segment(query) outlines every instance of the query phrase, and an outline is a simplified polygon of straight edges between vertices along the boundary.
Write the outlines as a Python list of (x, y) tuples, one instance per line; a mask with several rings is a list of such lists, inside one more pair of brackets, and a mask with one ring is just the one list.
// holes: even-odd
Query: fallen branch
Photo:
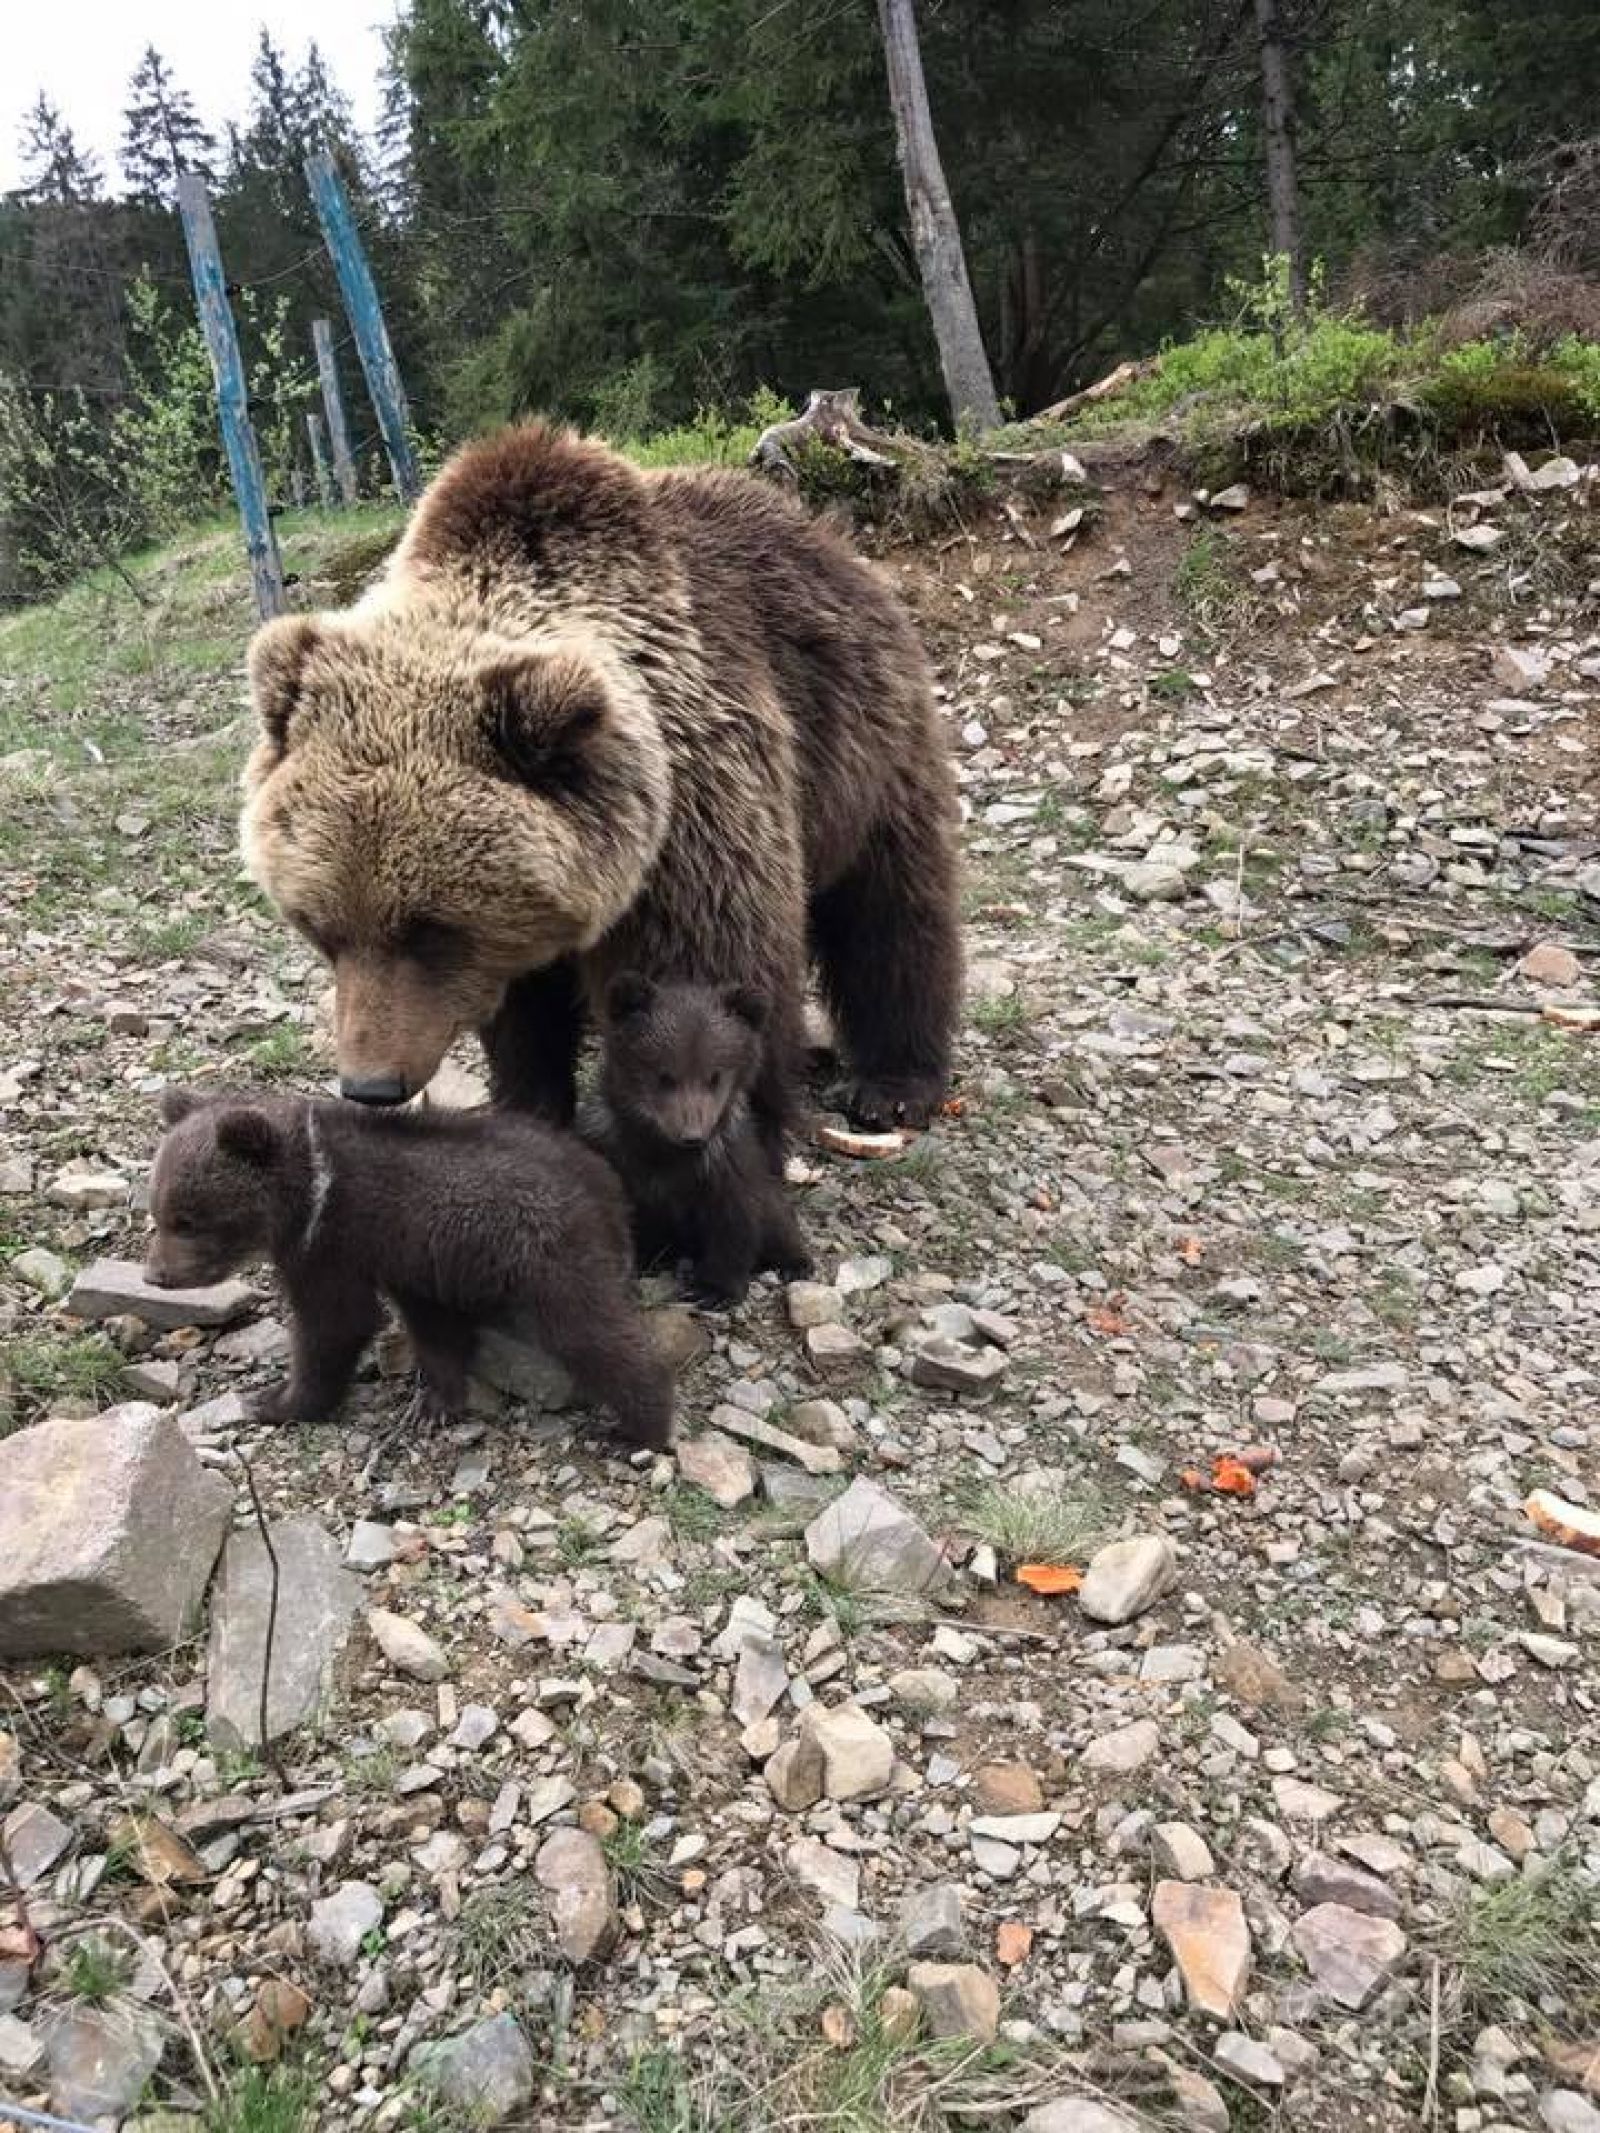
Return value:
[(1125, 361), (1095, 383), (1044, 408), (1028, 419), (1032, 422), (1056, 422), (1083, 406), (1096, 404), (1118, 395), (1134, 383), (1159, 371), (1162, 359), (1158, 355), (1143, 359)]

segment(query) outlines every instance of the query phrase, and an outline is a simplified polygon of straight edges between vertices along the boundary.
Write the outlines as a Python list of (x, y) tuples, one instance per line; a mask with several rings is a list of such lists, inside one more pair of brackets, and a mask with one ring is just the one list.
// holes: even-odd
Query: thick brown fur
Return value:
[(563, 1363), (584, 1396), (610, 1409), (630, 1442), (660, 1448), (671, 1438), (672, 1381), (637, 1303), (629, 1226), (623, 1194), (607, 1165), (574, 1138), (512, 1114), (380, 1114), (325, 1100), (264, 1096), (202, 1097), (176, 1088), (163, 1097), (164, 1135), (152, 1174), (147, 1278), (162, 1286), (185, 1287), (217, 1281), (257, 1258), (272, 1260), (290, 1303), (292, 1360), (289, 1378), (258, 1401), (259, 1420), (316, 1419), (337, 1407), (381, 1318), (380, 1296), (394, 1303), (411, 1337), (420, 1370), (422, 1410), (435, 1417), (460, 1413), (480, 1329), (492, 1325), (518, 1331)]
[(751, 1097), (761, 1069), (767, 1003), (748, 988), (656, 982), (631, 971), (613, 980), (606, 997), (602, 1034), (601, 1101), (585, 1129), (621, 1177), (629, 1195), (641, 1265), (687, 1256), (694, 1295), (711, 1304), (738, 1301), (758, 1269), (771, 1266), (790, 1278), (809, 1271), (811, 1260), (781, 1177), (773, 1175), (752, 1114)]
[(339, 1070), (347, 1093), (394, 1101), (424, 1084), (459, 1031), (482, 1030), (498, 1099), (570, 1119), (583, 1020), (618, 970), (759, 987), (772, 1004), (754, 1107), (772, 1162), (791, 1111), (806, 955), (813, 953), (855, 1076), (854, 1111), (865, 1120), (924, 1119), (944, 1094), (960, 987), (952, 777), (916, 634), (891, 592), (837, 535), (755, 480), (727, 470), (643, 474), (603, 446), (533, 423), (467, 447), (426, 493), (382, 583), (351, 610), (269, 623), (252, 646), (252, 683), (261, 732), (245, 774), (244, 853), (256, 881), (334, 964)]

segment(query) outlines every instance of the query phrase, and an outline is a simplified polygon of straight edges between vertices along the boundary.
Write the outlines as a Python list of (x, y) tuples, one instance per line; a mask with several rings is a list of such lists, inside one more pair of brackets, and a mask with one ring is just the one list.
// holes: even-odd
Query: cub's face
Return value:
[(149, 1208), (153, 1227), (144, 1262), (145, 1278), (158, 1287), (202, 1287), (218, 1282), (265, 1255), (271, 1236), (275, 1134), (264, 1114), (243, 1102), (203, 1100), (190, 1091), (170, 1090), (163, 1097), (162, 1111), (170, 1126), (158, 1151), (150, 1183)]
[(714, 988), (652, 981), (628, 972), (613, 981), (608, 993), (604, 1074), (607, 1095), (616, 1111), (670, 1148), (697, 1150), (714, 1141), (743, 1103), (759, 1072), (766, 1004), (743, 987)]
[(658, 739), (634, 729), (595, 670), (574, 656), (419, 638), (399, 621), (286, 618), (260, 632), (251, 651), (252, 687), (263, 732), (245, 774), (244, 849), (249, 870), (291, 924), (328, 960), (334, 974), (336, 1058), (342, 1093), (370, 1104), (402, 1103), (428, 1083), (456, 1037), (489, 1022), (515, 977), (590, 946), (634, 898), (664, 827), (668, 782)]

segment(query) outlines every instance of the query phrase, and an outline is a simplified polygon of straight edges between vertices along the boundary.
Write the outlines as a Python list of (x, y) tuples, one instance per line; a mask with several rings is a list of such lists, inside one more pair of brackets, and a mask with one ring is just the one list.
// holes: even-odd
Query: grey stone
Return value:
[(1291, 1929), (1292, 1940), (1320, 1989), (1342, 2006), (1357, 2012), (1366, 2006), (1395, 1972), (1407, 1951), (1406, 1937), (1392, 1921), (1375, 1917), (1340, 1904), (1324, 1902), (1304, 1914)]
[(733, 1714), (743, 1728), (765, 1719), (785, 1693), (789, 1679), (782, 1648), (772, 1639), (752, 1631), (743, 1641), (738, 1660), (731, 1703)]
[(786, 1417), (786, 1426), (792, 1434), (815, 1444), (828, 1446), (845, 1453), (853, 1452), (859, 1444), (859, 1434), (837, 1403), (824, 1397), (801, 1402), (790, 1409)]
[(1548, 2133), (1600, 2133), (1600, 2108), (1581, 2092), (1569, 2089), (1553, 2089), (1541, 2097), (1539, 2107), (1541, 2120)]
[(163, 1288), (147, 1282), (138, 1263), (107, 1258), (95, 1262), (76, 1277), (66, 1307), (76, 1316), (93, 1321), (128, 1314), (161, 1331), (184, 1327), (222, 1327), (235, 1321), (261, 1300), (257, 1291), (238, 1278), (195, 1289)]
[(389, 1664), (397, 1671), (422, 1682), (433, 1683), (445, 1679), (451, 1671), (450, 1661), (438, 1643), (416, 1623), (390, 1610), (371, 1608), (367, 1614), (367, 1626)]
[(1266, 2088), (1281, 2087), (1285, 2079), (1285, 2067), (1265, 2044), (1241, 2032), (1224, 2032), (1217, 2040), (1212, 2055), (1217, 2067), (1234, 2078), (1251, 2085)]
[(307, 1930), (307, 1942), (317, 1958), (335, 1968), (350, 1968), (358, 1961), (365, 1937), (382, 1923), (384, 1904), (378, 1889), (364, 1881), (347, 1881), (312, 1905)]
[(821, 1476), (839, 1472), (843, 1463), (841, 1452), (829, 1445), (820, 1445), (789, 1433), (730, 1404), (722, 1404), (713, 1409), (711, 1420), (713, 1427), (731, 1437), (740, 1438), (791, 1459), (810, 1475)]
[(925, 1594), (935, 1591), (947, 1580), (950, 1568), (942, 1551), (909, 1511), (879, 1485), (859, 1477), (806, 1527), (805, 1538), (810, 1564), (825, 1578), (851, 1589)]
[(965, 1942), (961, 1888), (953, 1883), (938, 1883), (911, 1890), (903, 1901), (900, 1920), (900, 1934), (908, 1954), (914, 1957), (954, 1956), (963, 1953)]
[(19, 1887), (25, 1890), (36, 1884), (64, 1854), (72, 1839), (72, 1828), (40, 1803), (27, 1802), (15, 1807), (0, 1826), (0, 1833), (4, 1838), (10, 1871)]
[(360, 1518), (354, 1523), (346, 1549), (345, 1561), (353, 1570), (364, 1571), (382, 1568), (394, 1561), (396, 1553), (396, 1542), (393, 1528), (380, 1522)]
[(551, 1834), (535, 1858), (535, 1877), (550, 1896), (553, 1928), (564, 1957), (575, 1966), (604, 1958), (614, 1945), (619, 1929), (612, 1878), (598, 1839), (581, 1829), (563, 1828)]
[(76, 2002), (43, 2015), (51, 2110), (79, 2122), (120, 2121), (139, 2099), (161, 2058), (165, 2039), (160, 2021), (151, 2010), (124, 1996), (104, 2006)]
[(938, 1334), (912, 1351), (906, 1370), (911, 1383), (925, 1388), (978, 1395), (992, 1391), (1008, 1369), (1008, 1357), (996, 1347), (973, 1348)]
[(1142, 1535), (1109, 1544), (1093, 1555), (1078, 1594), (1080, 1611), (1091, 1620), (1113, 1626), (1128, 1622), (1151, 1607), (1172, 1585), (1177, 1576), (1177, 1551), (1165, 1535)]
[(1397, 1919), (1401, 1909), (1400, 1897), (1381, 1878), (1356, 1865), (1315, 1850), (1304, 1857), (1293, 1871), (1293, 1886), (1307, 1908), (1330, 1902), (1382, 1918)]
[(530, 2103), (536, 2086), (537, 2064), (531, 2048), (514, 2015), (506, 2011), (479, 2022), (458, 2035), (419, 2047), (409, 2063), (424, 2086), (479, 2125), (490, 2126), (502, 2123)]
[(1034, 2107), (1022, 2123), (1018, 2133), (1140, 2133), (1139, 2122), (1111, 2106), (1089, 2098), (1068, 2098)]
[(0, 2073), (24, 2082), (44, 2063), (46, 2049), (43, 2039), (25, 2022), (9, 2012), (0, 2013)]
[(53, 1177), (45, 1189), (44, 1198), (52, 1204), (77, 1211), (126, 1206), (129, 1190), (127, 1178), (119, 1173), (93, 1164), (74, 1163), (66, 1166)]
[(1151, 1831), (1152, 1866), (1159, 1876), (1180, 1881), (1199, 1881), (1208, 1879), (1215, 1870), (1213, 1855), (1201, 1834), (1190, 1825), (1179, 1822), (1157, 1824)]
[(71, 1271), (66, 1261), (44, 1246), (35, 1246), (22, 1251), (10, 1260), (8, 1270), (13, 1277), (48, 1300), (55, 1301), (65, 1294), (71, 1282)]
[(541, 1350), (498, 1329), (481, 1332), (473, 1362), (473, 1374), (479, 1381), (539, 1411), (557, 1412), (571, 1405), (575, 1393), (569, 1373)]
[(0, 1656), (159, 1652), (179, 1643), (192, 1627), (226, 1528), (233, 1497), (227, 1481), (203, 1468), (171, 1411), (133, 1402), (92, 1418), (49, 1421), (11, 1435), (4, 1445), (5, 1485), (0, 1491)]
[(1085, 1748), (1079, 1766), (1087, 1771), (1118, 1775), (1130, 1774), (1142, 1768), (1154, 1758), (1160, 1746), (1159, 1730), (1156, 1721), (1145, 1719), (1131, 1722), (1098, 1737)]
[(833, 1380), (853, 1378), (864, 1367), (871, 1353), (867, 1344), (846, 1325), (829, 1323), (808, 1328), (804, 1337), (805, 1350), (812, 1367), (819, 1376)]
[(811, 1280), (799, 1280), (789, 1284), (786, 1293), (786, 1310), (790, 1325), (797, 1330), (805, 1330), (826, 1324), (841, 1322), (844, 1314), (843, 1297), (836, 1289)]
[(854, 1912), (859, 1902), (860, 1869), (854, 1861), (816, 1839), (801, 1837), (788, 1846), (785, 1857), (789, 1872), (797, 1881), (827, 1902)]
[(776, 1805), (786, 1812), (806, 1812), (823, 1798), (826, 1767), (821, 1745), (811, 1732), (801, 1730), (790, 1740), (781, 1744), (764, 1764), (763, 1778)]
[[(314, 1720), (327, 1705), (333, 1668), (347, 1641), (363, 1590), (358, 1578), (342, 1566), (338, 1541), (313, 1515), (303, 1515), (268, 1528), (278, 1563), (277, 1597), (267, 1701), (267, 1728), (272, 1740)], [(237, 1531), (228, 1542), (213, 1597), (207, 1685), (207, 1730), (214, 1743), (234, 1751), (262, 1746), (260, 1703), (273, 1572), (262, 1536), (254, 1528)]]

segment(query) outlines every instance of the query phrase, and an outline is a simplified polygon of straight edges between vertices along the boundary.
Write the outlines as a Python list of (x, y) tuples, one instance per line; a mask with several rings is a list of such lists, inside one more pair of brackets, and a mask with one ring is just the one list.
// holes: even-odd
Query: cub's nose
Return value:
[(397, 1076), (340, 1076), (339, 1086), (341, 1097), (371, 1107), (391, 1107), (405, 1102), (409, 1093), (405, 1081)]

